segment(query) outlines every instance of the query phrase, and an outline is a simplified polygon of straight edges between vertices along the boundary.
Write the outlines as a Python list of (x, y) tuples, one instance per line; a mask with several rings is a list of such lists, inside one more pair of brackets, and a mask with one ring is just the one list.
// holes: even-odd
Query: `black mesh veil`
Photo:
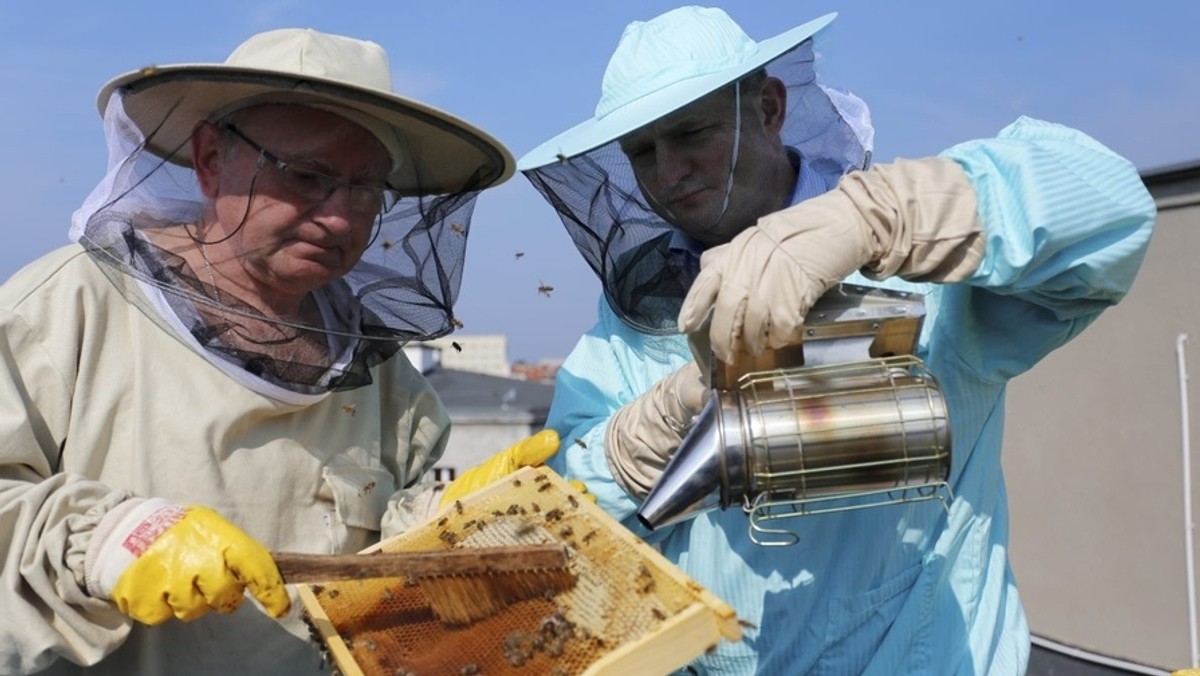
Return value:
[[(631, 164), (617, 139), (582, 153), (522, 172), (557, 211), (576, 247), (601, 281), (605, 297), (617, 315), (634, 328), (650, 334), (676, 333), (677, 316), (683, 299), (698, 272), (699, 245), (662, 219), (648, 204), (633, 175)], [(834, 185), (841, 174), (869, 166), (872, 132), (866, 105), (854, 95), (819, 85), (814, 69), (814, 42), (811, 38), (766, 64), (766, 75), (780, 79), (787, 89), (787, 111), (781, 137), (795, 165), (802, 157), (806, 169), (818, 176), (824, 190)], [(722, 159), (731, 174), (735, 165), (755, 161), (752, 155), (737, 150)]]
[[(459, 291), (472, 212), (479, 191), (497, 181), (496, 164), (483, 164), (465, 184), (452, 191), (426, 189), (424, 169), (418, 157), (409, 162), (409, 181), (397, 191), (397, 204), (377, 217), (372, 242), (355, 266), (342, 277), (312, 292), (316, 321), (272, 319), (227, 288), (218, 288), (210, 269), (191, 261), (163, 242), (180, 242), (184, 234), (199, 243), (191, 227), (201, 216), (205, 206), (194, 169), (174, 156), (179, 148), (162, 149), (155, 144), (154, 129), (133, 122), (125, 109), (125, 91), (117, 91), (108, 102), (104, 118), (110, 158), (107, 175), (72, 218), (72, 234), (128, 299), (167, 330), (203, 350), (206, 357), (290, 391), (309, 395), (371, 383), (370, 368), (396, 353), (405, 341), (430, 339), (450, 333), (456, 325), (453, 310)], [(306, 353), (296, 347), (306, 341), (326, 348)], [(430, 169), (429, 184), (436, 184)]]

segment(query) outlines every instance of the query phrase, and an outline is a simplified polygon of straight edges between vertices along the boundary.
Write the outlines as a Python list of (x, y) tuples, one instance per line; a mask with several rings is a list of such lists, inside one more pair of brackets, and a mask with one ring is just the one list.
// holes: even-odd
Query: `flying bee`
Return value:
[(356, 405), (351, 404), (347, 404), (342, 406), (343, 412), (353, 417), (356, 413)]
[(453, 348), (457, 352), (461, 353), (463, 351), (463, 347), (458, 342), (452, 341), (451, 344)]
[(549, 298), (554, 288), (553, 286), (545, 284), (544, 282), (539, 282), (538, 293), (544, 295)]
[(464, 325), (462, 321), (455, 317), (452, 317), (451, 320), (452, 324), (458, 329), (464, 328)]
[(522, 251), (517, 251), (515, 254), (515, 259), (519, 260), (520, 259), (526, 254)]
[(584, 449), (588, 448), (586, 442), (581, 438), (575, 438), (574, 443)]
[(559, 162), (564, 164), (568, 162), (569, 158), (563, 153), (559, 152), (556, 156)]
[(384, 250), (388, 250), (394, 246), (394, 242), (390, 239), (385, 239), (381, 241), (381, 245)]
[(363, 485), (359, 495), (367, 495), (371, 493), (375, 489), (376, 485), (376, 481), (370, 481)]
[(450, 226), (452, 231), (460, 235), (465, 235), (465, 229), (463, 225), (456, 223), (452, 223)]

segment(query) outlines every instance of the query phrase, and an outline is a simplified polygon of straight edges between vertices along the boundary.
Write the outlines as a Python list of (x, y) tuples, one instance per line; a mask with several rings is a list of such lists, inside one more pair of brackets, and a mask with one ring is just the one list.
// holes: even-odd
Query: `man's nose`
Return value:
[(352, 208), (351, 189), (348, 185), (338, 185), (330, 194), (315, 207), (314, 215), (331, 233), (342, 234), (349, 231), (361, 216)]
[(681, 180), (690, 173), (690, 163), (686, 149), (679, 147), (675, 144), (661, 143), (656, 147), (655, 158), (655, 168), (657, 183), (661, 188), (666, 189), (672, 188)]

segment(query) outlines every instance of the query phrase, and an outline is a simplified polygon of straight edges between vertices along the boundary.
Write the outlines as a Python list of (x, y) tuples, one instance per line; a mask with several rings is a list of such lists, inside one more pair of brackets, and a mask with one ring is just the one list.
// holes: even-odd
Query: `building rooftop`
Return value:
[(497, 420), (530, 421), (540, 425), (546, 418), (554, 390), (553, 385), (465, 371), (436, 367), (425, 374), (439, 395), (451, 416), (457, 422), (486, 419)]

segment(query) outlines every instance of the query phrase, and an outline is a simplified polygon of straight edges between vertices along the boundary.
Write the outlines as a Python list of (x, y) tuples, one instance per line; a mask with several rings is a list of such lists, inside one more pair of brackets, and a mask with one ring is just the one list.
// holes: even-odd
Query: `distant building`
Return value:
[(478, 335), (453, 334), (445, 337), (420, 343), (441, 350), (441, 363), (444, 368), (487, 374), (495, 376), (507, 377), (511, 374), (507, 356), (507, 338), (504, 334)]
[(557, 373), (563, 362), (561, 359), (544, 359), (534, 363), (528, 363), (520, 360), (511, 366), (512, 377), (540, 383), (553, 384)]
[(405, 354), (431, 383), (446, 407), (452, 423), (450, 438), (444, 455), (433, 471), (434, 478), (448, 481), (515, 442), (543, 429), (546, 419), (553, 391), (552, 385), (452, 368), (444, 361), (450, 354), (427, 343), (418, 343), (405, 347)]

